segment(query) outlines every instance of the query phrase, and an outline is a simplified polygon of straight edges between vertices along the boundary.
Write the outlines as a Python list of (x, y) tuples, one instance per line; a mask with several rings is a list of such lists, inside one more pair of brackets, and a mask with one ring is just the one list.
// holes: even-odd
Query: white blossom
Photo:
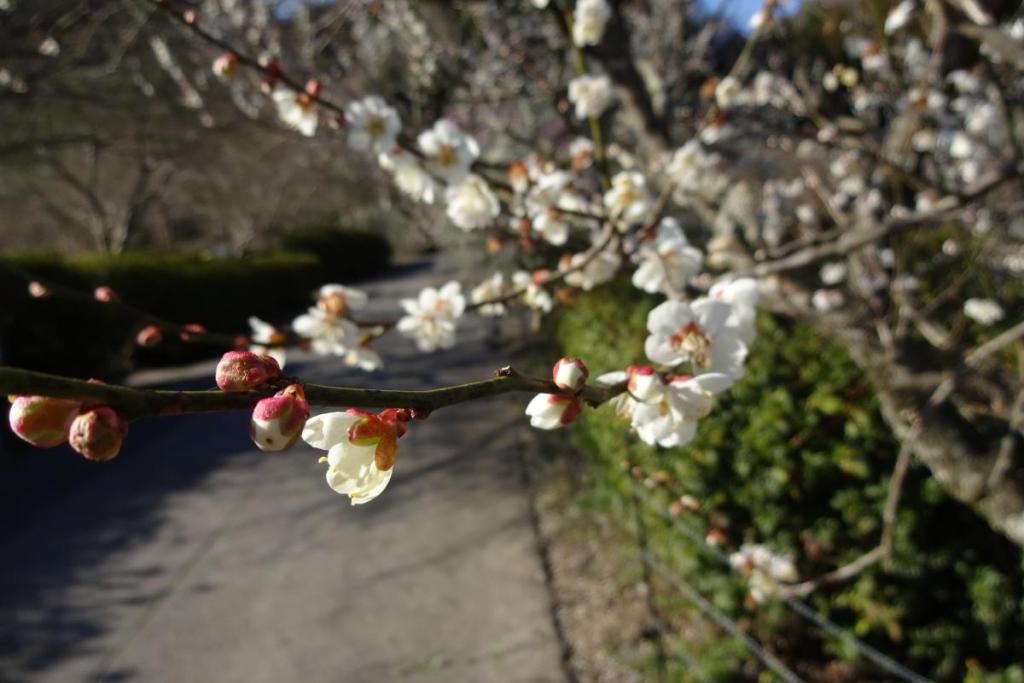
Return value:
[(726, 109), (736, 104), (741, 92), (741, 84), (735, 77), (727, 76), (718, 83), (715, 92), (716, 102), (720, 108)]
[(751, 278), (725, 279), (716, 283), (709, 289), (708, 298), (723, 301), (731, 306), (731, 312), (726, 321), (726, 325), (734, 330), (741, 341), (749, 347), (753, 342), (756, 336), (756, 307), (759, 297), (759, 290), (757, 281)]
[(1001, 321), (1005, 316), (1005, 311), (999, 303), (991, 299), (975, 298), (968, 298), (963, 305), (963, 311), (966, 316), (978, 323), (982, 325), (989, 326)]
[(355, 324), (344, 318), (331, 314), (319, 307), (311, 307), (306, 314), (300, 315), (293, 321), (292, 326), (295, 333), (310, 340), (312, 351), (322, 355), (335, 355), (344, 356), (349, 349), (358, 345), (359, 329)]
[(345, 107), (345, 115), (348, 132), (348, 143), (351, 148), (358, 151), (373, 151), (379, 154), (393, 151), (402, 125), (398, 113), (380, 97), (375, 95), (371, 95), (349, 104)]
[(569, 235), (569, 225), (564, 216), (557, 208), (549, 207), (540, 212), (533, 218), (531, 225), (534, 231), (550, 244), (558, 246), (565, 244)]
[(681, 446), (692, 440), (695, 435), (698, 421), (710, 414), (713, 403), (713, 397), (733, 384), (733, 377), (719, 373), (706, 373), (695, 377), (683, 376), (670, 378), (657, 400), (646, 402), (638, 401), (633, 409), (631, 424), (642, 441), (650, 445), (669, 447)]
[(365, 344), (360, 344), (349, 349), (344, 358), (345, 364), (350, 367), (356, 367), (362, 370), (370, 372), (379, 369), (382, 365), (382, 360), (380, 354)]
[(281, 369), (285, 367), (286, 357), (285, 345), (286, 339), (284, 334), (275, 327), (255, 316), (251, 316), (247, 319), (251, 330), (250, 340), (254, 343), (249, 345), (249, 350), (259, 355), (266, 355), (272, 357)]
[(420, 161), (412, 153), (396, 148), (390, 152), (381, 152), (378, 156), (380, 166), (392, 174), (395, 183), (399, 190), (414, 200), (423, 202), (427, 204), (433, 204), (437, 194), (437, 184), (433, 177), (424, 169)]
[(795, 583), (798, 579), (798, 574), (794, 560), (791, 556), (779, 554), (760, 544), (743, 544), (739, 550), (731, 554), (729, 558), (730, 566), (738, 572), (748, 577), (750, 584), (750, 596), (755, 603), (760, 603), (777, 593), (779, 583)]
[(280, 87), (274, 90), (271, 95), (276, 107), (279, 118), (284, 124), (305, 136), (310, 137), (315, 134), (318, 123), (318, 116), (313, 102), (306, 93), (297, 93), (288, 88)]
[(393, 473), (394, 467), (383, 470), (378, 468), (376, 460), (377, 444), (373, 443), (362, 445), (353, 443), (350, 438), (350, 431), (362, 417), (346, 412), (333, 412), (312, 417), (307, 421), (301, 438), (314, 448), (329, 451), (326, 459), (328, 466), (326, 477), (328, 485), (337, 492), (349, 496), (353, 505), (366, 503), (380, 495), (389, 483)]
[(416, 140), (420, 149), (427, 158), (429, 168), (448, 183), (459, 183), (468, 175), (471, 165), (479, 157), (479, 148), (475, 139), (467, 135), (454, 123), (445, 119), (436, 122), (432, 128), (421, 133)]
[(667, 294), (683, 289), (691, 277), (699, 272), (703, 264), (703, 252), (689, 244), (677, 220), (666, 216), (660, 222), (654, 235), (649, 239), (641, 243), (633, 259), (639, 264), (632, 277), (633, 285), (646, 292), (653, 293), (661, 291)]
[(455, 281), (450, 281), (438, 289), (431, 287), (423, 289), (415, 299), (404, 299), (399, 302), (406, 314), (398, 322), (396, 328), (401, 334), (414, 340), (421, 351), (430, 352), (440, 348), (451, 348), (456, 342), (455, 332), (458, 322), (465, 309), (465, 299), (462, 294), (461, 285)]
[(318, 306), (333, 315), (342, 316), (353, 310), (363, 309), (368, 303), (368, 295), (361, 290), (334, 283), (322, 285), (318, 291)]
[(485, 180), (474, 174), (469, 174), (460, 184), (447, 188), (445, 192), (445, 198), (447, 205), (447, 214), (454, 225), (466, 231), (488, 227), (500, 213), (500, 203), (489, 187)]
[(682, 186), (691, 188), (697, 184), (700, 178), (700, 174), (714, 162), (713, 158), (705, 152), (699, 140), (694, 139), (689, 141), (675, 151), (671, 160), (666, 170), (672, 177), (675, 182)]
[[(472, 303), (478, 305), (483, 302), (496, 300), (509, 293), (504, 274), (500, 272), (495, 272), (490, 279), (485, 280), (471, 291), (470, 298)], [(498, 316), (503, 314), (506, 309), (504, 303), (500, 302), (482, 304), (478, 310), (482, 315), (491, 316)]]
[(912, 17), (915, 8), (915, 4), (914, 0), (903, 0), (900, 4), (894, 7), (887, 17), (884, 24), (884, 30), (886, 34), (892, 34), (900, 30), (908, 25)]
[(721, 373), (734, 380), (743, 376), (743, 363), (747, 354), (747, 346), (741, 341), (737, 328), (729, 324), (734, 307), (724, 301), (707, 298), (700, 298), (691, 303), (671, 300), (662, 303), (649, 313), (647, 323), (649, 334), (645, 342), (645, 352), (652, 361), (671, 367), (689, 361), (695, 373)]
[(554, 302), (551, 296), (544, 287), (538, 284), (537, 280), (545, 274), (542, 270), (534, 275), (524, 271), (518, 271), (512, 275), (512, 281), (515, 288), (523, 291), (522, 298), (524, 303), (530, 308), (546, 313), (552, 310)]
[(40, 55), (48, 57), (55, 57), (59, 55), (61, 51), (60, 45), (56, 39), (51, 36), (47, 36), (38, 46), (38, 51)]
[(572, 35), (574, 43), (578, 46), (597, 45), (602, 39), (606, 25), (611, 16), (611, 9), (606, 0), (577, 0), (573, 17)]
[(577, 171), (585, 169), (592, 165), (594, 150), (593, 142), (589, 138), (581, 137), (577, 137), (570, 143), (569, 150), (572, 166)]
[(574, 78), (568, 85), (568, 96), (570, 101), (575, 107), (575, 114), (578, 119), (599, 118), (609, 107), (613, 101), (614, 94), (610, 78), (605, 75), (585, 75)]
[(621, 258), (617, 249), (613, 244), (591, 256), (583, 253), (573, 254), (564, 265), (571, 270), (565, 277), (565, 282), (571, 286), (587, 291), (614, 278), (621, 265)]
[(812, 305), (817, 311), (825, 313), (835, 310), (842, 306), (845, 302), (845, 297), (841, 291), (834, 289), (818, 289), (812, 294), (811, 301)]
[(837, 261), (824, 264), (821, 268), (819, 275), (821, 280), (825, 285), (830, 286), (836, 285), (846, 279), (847, 273), (847, 268), (846, 264), (840, 261)]
[(619, 218), (631, 224), (642, 223), (648, 215), (653, 205), (653, 201), (648, 191), (646, 180), (641, 173), (633, 171), (624, 171), (616, 174), (611, 181), (612, 187), (604, 194), (604, 205), (614, 218)]

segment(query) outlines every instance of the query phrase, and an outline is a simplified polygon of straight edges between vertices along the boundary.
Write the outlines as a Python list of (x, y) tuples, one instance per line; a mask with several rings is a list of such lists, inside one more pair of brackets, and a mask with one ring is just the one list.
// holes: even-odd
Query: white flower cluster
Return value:
[[(626, 384), (626, 392), (613, 399), (616, 412), (629, 420), (632, 427), (645, 443), (667, 447), (683, 446), (694, 438), (699, 420), (710, 414), (715, 396), (731, 387), (743, 375), (748, 346), (755, 337), (755, 308), (758, 295), (756, 282), (748, 278), (718, 283), (707, 295), (690, 302), (668, 300), (653, 309), (647, 317), (648, 334), (645, 344), (646, 355), (655, 365), (636, 366), (599, 376), (598, 381), (607, 385)], [(685, 368), (687, 374), (677, 374)]]
[(733, 569), (749, 578), (749, 596), (754, 603), (759, 604), (776, 594), (780, 583), (794, 583), (799, 579), (795, 563), (792, 557), (775, 553), (765, 546), (758, 544), (743, 544), (737, 552), (730, 554), (729, 561)]
[[(293, 320), (292, 329), (298, 336), (308, 341), (311, 349), (320, 355), (333, 355), (342, 357), (347, 365), (370, 371), (380, 368), (381, 360), (379, 354), (368, 346), (357, 325), (347, 317), (350, 311), (363, 309), (369, 300), (365, 292), (337, 284), (329, 284), (319, 288), (317, 305)], [(249, 322), (254, 331), (253, 340), (272, 348), (281, 341), (279, 333), (271, 326), (253, 317)]]
[(430, 287), (423, 289), (415, 299), (403, 299), (400, 303), (406, 314), (398, 321), (396, 329), (405, 336), (414, 340), (421, 351), (427, 352), (454, 347), (456, 339), (455, 332), (459, 321), (465, 310), (465, 300), (459, 282), (451, 281), (439, 288)]

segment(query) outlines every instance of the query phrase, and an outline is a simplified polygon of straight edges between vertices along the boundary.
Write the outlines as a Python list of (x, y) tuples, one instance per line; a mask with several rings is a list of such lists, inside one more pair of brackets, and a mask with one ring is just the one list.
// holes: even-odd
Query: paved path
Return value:
[[(439, 412), (404, 436), (395, 476), (385, 494), (374, 503), (354, 508), (327, 487), (317, 453), (303, 445), (285, 454), (261, 454), (248, 445), (245, 415), (217, 415), (146, 421), (135, 426), (121, 458), (104, 467), (85, 463), (64, 448), (3, 459), (0, 511), (0, 681), (286, 681), (527, 683), (564, 681), (547, 593), (519, 473), (523, 397), (512, 396)], [(424, 357), (406, 341), (389, 336), (382, 348), (388, 367), (375, 377), (337, 369), (332, 361), (306, 358), (290, 368), (312, 380), (420, 388), (487, 376), (502, 356), (488, 348), (480, 319), (469, 319), (459, 349)], [(438, 277), (420, 270), (369, 287), (386, 307)], [(191, 384), (209, 387), (211, 368), (204, 368)]]

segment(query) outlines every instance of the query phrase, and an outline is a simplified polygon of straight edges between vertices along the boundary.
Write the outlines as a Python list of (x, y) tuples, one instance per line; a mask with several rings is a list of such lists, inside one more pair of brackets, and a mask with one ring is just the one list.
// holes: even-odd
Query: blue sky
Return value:
[[(763, 4), (763, 0), (698, 0), (698, 6), (705, 11), (715, 13), (721, 11), (741, 28), (746, 29), (750, 18)], [(795, 11), (800, 5), (800, 0), (792, 0), (783, 4), (782, 13), (788, 15)]]
[[(726, 16), (733, 20), (739, 28), (746, 29), (750, 18), (763, 4), (763, 0), (697, 0), (698, 7), (706, 12), (713, 13), (723, 12)], [(286, 16), (297, 6), (304, 4), (328, 4), (338, 0), (287, 0), (279, 6), (279, 11)], [(791, 13), (799, 7), (801, 0), (790, 0), (779, 4), (784, 4), (783, 12), (787, 14)]]

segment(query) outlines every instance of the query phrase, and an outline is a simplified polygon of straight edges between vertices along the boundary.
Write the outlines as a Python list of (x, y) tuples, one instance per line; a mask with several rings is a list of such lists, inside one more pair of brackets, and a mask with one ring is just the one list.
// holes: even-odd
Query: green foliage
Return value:
[(40, 300), (27, 296), (26, 281), (37, 278), (90, 294), (97, 285), (111, 286), (126, 304), (176, 323), (199, 323), (211, 331), (235, 334), (248, 333), (247, 318), (252, 315), (283, 323), (310, 305), (312, 292), (329, 279), (350, 282), (349, 273), (356, 272), (361, 276), (380, 270), (387, 261), (368, 259), (356, 269), (324, 268), (317, 257), (308, 253), (272, 253), (239, 258), (207, 258), (195, 255), (136, 252), (116, 256), (85, 254), (67, 258), (41, 254), (0, 257), (0, 344), (4, 363), (55, 373), (111, 379), (131, 368), (134, 364), (161, 365), (214, 356), (223, 349), (194, 344), (178, 344), (172, 340), (153, 349), (135, 349), (134, 336), (144, 324), (121, 307), (57, 295)]
[(286, 232), (277, 240), (282, 249), (289, 252), (314, 254), (320, 262), (322, 271), (327, 280), (345, 282), (362, 279), (378, 273), (388, 264), (391, 256), (391, 245), (384, 236), (368, 229), (342, 228), (336, 222), (324, 221), (301, 226)]
[[(700, 513), (683, 512), (680, 520), (706, 531), (710, 520), (725, 533), (729, 550), (745, 542), (761, 543), (796, 556), (802, 578), (815, 577), (852, 560), (877, 545), (889, 477), (899, 447), (881, 417), (870, 387), (841, 347), (825, 342), (808, 327), (765, 316), (759, 320), (759, 335), (748, 361), (746, 377), (722, 398), (693, 443), (679, 449), (656, 449), (640, 443), (608, 406), (584, 413), (574, 434), (588, 463), (584, 501), (631, 524), (633, 516), (628, 499), (631, 465), (648, 481), (661, 506), (686, 493), (702, 502)], [(894, 556), (886, 566), (875, 566), (842, 586), (823, 590), (809, 599), (813, 606), (897, 660), (940, 681), (1017, 681), (1021, 678), (1020, 653), (1024, 651), (1024, 577), (1019, 550), (965, 506), (949, 498), (921, 465), (908, 472), (896, 524)], [(745, 606), (745, 584), (652, 514), (649, 520), (652, 546), (723, 611), (750, 624), (752, 632), (802, 672), (846, 671), (839, 680), (886, 680), (883, 674), (856, 658), (848, 646), (822, 638), (780, 605)], [(565, 353), (582, 357), (596, 374), (642, 361), (644, 320), (655, 301), (618, 282), (583, 297), (552, 322), (552, 332)], [(750, 680), (753, 675), (742, 650), (722, 645), (718, 633), (706, 643), (687, 643), (716, 681)], [(666, 598), (664, 607), (690, 617), (686, 604)]]

